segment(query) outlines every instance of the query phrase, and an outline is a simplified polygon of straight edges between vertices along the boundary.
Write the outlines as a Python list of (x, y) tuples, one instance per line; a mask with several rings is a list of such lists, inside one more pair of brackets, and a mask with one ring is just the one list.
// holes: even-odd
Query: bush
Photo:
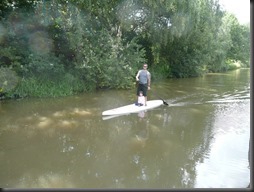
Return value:
[(226, 61), (227, 69), (228, 70), (234, 70), (242, 67), (243, 66), (241, 62), (242, 61), (228, 60)]
[(19, 80), (18, 76), (17, 76), (16, 72), (8, 68), (0, 68), (0, 93), (5, 93), (9, 91), (10, 91), (16, 87)]

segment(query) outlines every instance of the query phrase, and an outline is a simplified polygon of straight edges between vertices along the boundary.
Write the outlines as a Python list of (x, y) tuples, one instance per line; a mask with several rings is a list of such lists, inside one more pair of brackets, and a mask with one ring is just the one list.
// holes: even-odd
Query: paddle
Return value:
[(153, 93), (159, 98), (162, 100), (164, 105), (170, 105), (168, 103), (156, 94), (155, 93), (155, 92)]
[[(169, 105), (166, 101), (159, 96), (154, 92), (155, 95), (162, 100), (164, 105)], [(148, 88), (147, 85), (146, 87)], [(149, 91), (150, 91), (150, 90), (149, 89)]]

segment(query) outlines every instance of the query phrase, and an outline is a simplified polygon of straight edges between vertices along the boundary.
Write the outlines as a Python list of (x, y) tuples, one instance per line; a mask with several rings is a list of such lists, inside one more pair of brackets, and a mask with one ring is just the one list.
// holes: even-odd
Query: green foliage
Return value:
[(181, 78), (199, 76), (206, 72), (219, 72), (233, 69), (240, 66), (235, 64), (235, 60), (243, 67), (250, 67), (250, 30), (249, 26), (240, 25), (235, 17), (221, 10), (217, 0), (162, 0), (158, 1), (150, 0), (129, 1), (117, 0), (72, 0), (68, 1), (16, 0), (11, 4), (6, 0), (0, 2), (0, 67), (10, 68), (17, 73), (21, 80), (15, 90), (12, 89), (12, 95), (29, 96), (56, 96), (67, 95), (104, 88), (119, 89), (132, 88), (136, 73), (143, 63), (148, 62), (153, 80), (176, 77)]
[(156, 65), (152, 68), (148, 70), (151, 72), (152, 76), (152, 81), (157, 81), (167, 78), (172, 77), (171, 70), (168, 65), (162, 64), (158, 64)]
[(54, 77), (48, 78), (48, 79), (43, 76), (37, 77), (39, 76), (32, 76), (28, 78), (23, 78), (19, 83), (15, 90), (14, 90), (8, 93), (9, 97), (17, 96), (20, 97), (55, 97), (66, 96), (75, 94), (80, 93), (84, 91), (90, 91), (94, 88), (93, 87), (80, 79), (78, 76), (74, 76), (79, 73), (70, 74), (72, 73), (65, 73), (65, 75), (63, 76), (57, 76), (54, 73)]
[(6, 93), (12, 90), (16, 87), (19, 80), (18, 76), (17, 76), (16, 72), (8, 68), (4, 67), (0, 67), (0, 93)]
[(29, 55), (29, 63), (23, 67), (23, 75), (26, 76), (35, 76), (47, 79), (50, 78), (50, 79), (55, 77), (56, 76), (60, 76), (64, 74), (64, 67), (61, 63), (60, 59), (51, 54), (47, 55), (44, 55), (33, 54)]
[(143, 49), (137, 44), (135, 39), (126, 42), (126, 41), (118, 36), (111, 35), (110, 31), (103, 29), (97, 31), (93, 28), (100, 26), (99, 20), (96, 26), (85, 24), (87, 23), (80, 23), (76, 28), (75, 32), (76, 36), (70, 35), (72, 49), (76, 51), (76, 60), (75, 64), (76, 68), (83, 69), (87, 75), (86, 80), (94, 84), (96, 88), (110, 88), (123, 89), (130, 88), (133, 84), (133, 78), (137, 70), (139, 65), (145, 62), (144, 55), (145, 53)]
[(21, 0), (16, 0), (12, 1), (6, 0), (1, 0), (0, 5), (0, 21), (3, 18), (7, 17), (5, 16), (7, 15), (15, 9), (22, 9), (26, 11), (30, 11), (29, 10), (34, 8), (34, 5), (40, 1), (40, 0), (27, 1)]
[(228, 58), (226, 62), (225, 62), (227, 66), (228, 70), (234, 70), (242, 67), (246, 67), (245, 66), (242, 62), (238, 60), (239, 61), (229, 59)]
[(69, 95), (73, 94), (71, 87), (67, 86), (63, 81), (54, 82), (50, 80), (42, 79), (34, 77), (29, 77), (31, 78), (23, 79), (22, 80), (16, 90), (12, 93), (10, 94), (14, 95), (18, 95), (20, 97), (51, 97), (60, 96)]
[(250, 26), (244, 25), (240, 25), (236, 18), (232, 15), (227, 16), (227, 20), (230, 24), (230, 32), (232, 43), (230, 49), (227, 54), (227, 58), (233, 60), (238, 60), (245, 64), (245, 65), (250, 66), (249, 64), (250, 62)]
[(17, 49), (16, 51), (15, 47), (10, 46), (6, 47), (3, 46), (0, 50), (0, 67), (8, 67), (13, 68), (17, 70), (21, 66), (21, 62), (22, 58), (17, 53)]

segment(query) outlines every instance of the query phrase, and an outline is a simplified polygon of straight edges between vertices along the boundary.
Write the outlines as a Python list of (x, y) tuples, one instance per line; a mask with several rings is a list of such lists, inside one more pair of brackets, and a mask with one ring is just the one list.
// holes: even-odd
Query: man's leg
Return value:
[(146, 85), (143, 85), (143, 92), (145, 99), (145, 106), (147, 106), (147, 91), (148, 89)]
[(136, 92), (137, 96), (137, 102), (138, 104), (139, 93), (141, 90), (141, 86), (142, 85), (138, 84), (137, 93)]

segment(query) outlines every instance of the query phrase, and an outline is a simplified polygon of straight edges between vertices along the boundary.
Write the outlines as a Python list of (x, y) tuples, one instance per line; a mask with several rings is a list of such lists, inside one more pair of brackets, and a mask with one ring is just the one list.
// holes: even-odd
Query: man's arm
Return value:
[(152, 86), (151, 85), (151, 75), (149, 71), (148, 76), (148, 87)]
[(140, 70), (139, 70), (136, 76), (136, 81), (139, 81), (139, 76)]

